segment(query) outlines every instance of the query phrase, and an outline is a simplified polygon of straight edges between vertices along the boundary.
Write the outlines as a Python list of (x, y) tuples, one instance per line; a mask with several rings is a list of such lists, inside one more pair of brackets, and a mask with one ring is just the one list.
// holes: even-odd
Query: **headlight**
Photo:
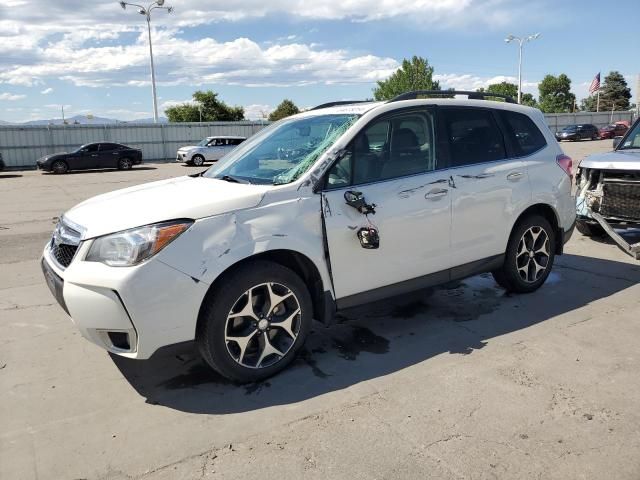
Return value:
[(112, 266), (122, 267), (135, 265), (153, 256), (174, 240), (194, 223), (190, 220), (180, 220), (150, 225), (108, 235), (95, 239), (84, 261), (100, 262)]

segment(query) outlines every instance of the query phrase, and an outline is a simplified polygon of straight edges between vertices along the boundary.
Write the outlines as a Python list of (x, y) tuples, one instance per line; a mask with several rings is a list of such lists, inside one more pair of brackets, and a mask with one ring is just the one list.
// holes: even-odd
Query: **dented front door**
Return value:
[[(444, 270), (451, 266), (449, 247), (450, 243), (451, 195), (448, 177), (443, 171), (439, 171), (393, 179), (374, 183), (326, 191), (322, 193), (322, 205), (333, 280), (337, 299)], [(376, 213), (365, 216), (346, 203), (344, 195), (347, 190), (362, 192), (367, 203), (374, 204)], [(379, 232), (380, 243), (378, 249), (364, 249), (357, 236), (358, 229), (373, 225)]]

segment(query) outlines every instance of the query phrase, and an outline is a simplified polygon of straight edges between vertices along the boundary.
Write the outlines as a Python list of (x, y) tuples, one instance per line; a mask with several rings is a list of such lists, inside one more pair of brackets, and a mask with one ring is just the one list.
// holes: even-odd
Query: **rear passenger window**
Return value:
[(449, 142), (451, 154), (452, 167), (468, 165), (505, 159), (506, 153), (503, 137), (490, 110), (467, 108), (442, 109), (442, 115)]
[(506, 111), (502, 111), (501, 114), (506, 127), (511, 130), (511, 134), (515, 139), (515, 147), (519, 150), (518, 155), (523, 156), (531, 154), (545, 147), (547, 144), (543, 134), (531, 119), (526, 115), (514, 112)]

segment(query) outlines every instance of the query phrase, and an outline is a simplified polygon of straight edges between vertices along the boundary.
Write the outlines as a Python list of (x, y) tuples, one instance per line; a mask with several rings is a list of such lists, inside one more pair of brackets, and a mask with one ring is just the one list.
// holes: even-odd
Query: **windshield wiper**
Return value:
[(224, 175), (220, 177), (215, 177), (217, 178), (228, 182), (235, 183), (246, 184), (250, 184), (252, 183), (248, 181), (234, 176), (228, 175)]

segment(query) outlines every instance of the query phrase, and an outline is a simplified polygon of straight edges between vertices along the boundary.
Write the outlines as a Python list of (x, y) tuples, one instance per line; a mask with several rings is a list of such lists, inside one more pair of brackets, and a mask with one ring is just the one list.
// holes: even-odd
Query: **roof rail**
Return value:
[(368, 103), (372, 101), (373, 100), (354, 100), (352, 101), (336, 101), (323, 104), (317, 106), (310, 109), (310, 111), (336, 106), (363, 103)]
[(502, 98), (508, 103), (518, 103), (511, 97), (506, 95), (489, 92), (461, 91), (452, 90), (418, 90), (401, 94), (388, 101), (387, 103), (397, 102), (397, 101), (417, 99), (420, 96), (426, 95), (435, 96), (467, 95), (468, 99), (479, 99), (483, 100), (487, 97)]

